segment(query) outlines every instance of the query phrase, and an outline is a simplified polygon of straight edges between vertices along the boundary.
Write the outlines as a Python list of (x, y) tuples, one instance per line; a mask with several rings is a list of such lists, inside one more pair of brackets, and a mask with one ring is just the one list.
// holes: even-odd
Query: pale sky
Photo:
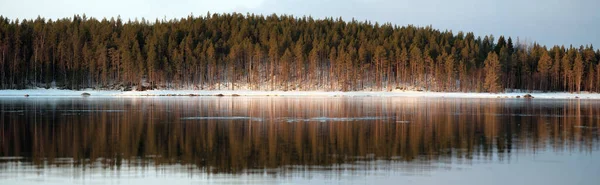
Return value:
[(89, 17), (103, 18), (121, 16), (124, 20), (144, 17), (148, 20), (177, 18), (186, 17), (191, 14), (198, 15), (204, 15), (209, 11), (213, 13), (229, 13), (233, 12), (263, 14), (290, 14), (296, 16), (310, 15), (316, 18), (333, 17), (342, 17), (345, 21), (354, 18), (360, 21), (367, 20), (374, 22), (388, 22), (398, 25), (406, 25), (411, 24), (421, 26), (431, 25), (434, 29), (473, 32), (478, 36), (493, 34), (497, 39), (499, 35), (511, 36), (514, 40), (518, 37), (522, 40), (538, 42), (545, 45), (568, 45), (572, 44), (576, 46), (590, 44), (600, 47), (600, 0), (195, 0), (43, 0), (0, 0), (0, 14), (11, 19), (22, 18), (30, 19), (39, 16), (54, 19), (58, 18), (71, 17), (75, 14), (85, 14)]

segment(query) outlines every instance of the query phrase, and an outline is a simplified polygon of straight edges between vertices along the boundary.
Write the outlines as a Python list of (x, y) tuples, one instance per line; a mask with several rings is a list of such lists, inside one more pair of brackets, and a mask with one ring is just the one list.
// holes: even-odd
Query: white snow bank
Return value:
[(81, 96), (81, 94), (85, 92), (89, 93), (94, 96), (112, 96), (117, 95), (122, 92), (118, 91), (100, 90), (79, 90), (81, 91), (75, 90), (70, 90), (52, 89), (39, 88), (35, 89), (15, 90), (0, 90), (0, 96), (23, 96), (27, 95), (32, 96)]
[[(14, 90), (0, 90), (0, 96), (17, 96), (24, 97), (27, 93), (30, 97), (45, 96), (81, 96), (82, 93), (86, 92), (91, 94), (91, 97), (96, 97), (117, 96), (121, 97), (134, 96), (187, 96), (191, 95), (198, 96), (214, 96), (220, 94), (227, 96), (237, 95), (244, 96), (339, 96), (362, 97), (423, 97), (440, 98), (444, 97), (451, 98), (515, 98), (519, 96), (523, 97), (526, 93), (473, 93), (451, 92), (428, 92), (406, 91), (383, 92), (367, 91), (341, 92), (315, 91), (273, 91), (227, 90), (212, 90), (208, 91), (202, 90), (159, 90), (137, 91), (100, 90), (70, 90), (48, 89), (38, 88), (40, 89)], [(548, 93), (528, 93), (537, 99), (573, 99), (577, 98), (584, 99), (600, 99), (600, 94), (596, 93), (583, 93), (552, 92)]]

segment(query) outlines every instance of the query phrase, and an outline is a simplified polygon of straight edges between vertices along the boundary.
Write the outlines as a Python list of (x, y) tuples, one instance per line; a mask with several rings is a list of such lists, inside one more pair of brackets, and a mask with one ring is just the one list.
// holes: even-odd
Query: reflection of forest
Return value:
[(469, 160), (475, 157), (486, 160), (492, 160), (492, 156), (497, 155), (499, 160), (503, 160), (516, 152), (533, 152), (541, 148), (551, 148), (555, 151), (583, 152), (598, 150), (600, 103), (570, 100), (552, 102), (515, 100), (441, 99), (372, 98), (284, 98), (280, 97), (262, 98), (210, 98), (134, 99), (63, 101), (0, 101), (0, 156), (23, 156), (25, 160), (41, 166), (46, 162), (59, 165), (60, 158), (73, 158), (75, 165), (87, 165), (94, 161), (100, 161), (107, 166), (134, 165), (131, 161), (151, 162), (158, 165), (179, 163), (196, 165), (201, 169), (217, 172), (237, 173), (249, 169), (275, 168), (290, 165), (329, 165), (376, 159), (405, 161), (420, 160), (438, 160), (453, 158)]

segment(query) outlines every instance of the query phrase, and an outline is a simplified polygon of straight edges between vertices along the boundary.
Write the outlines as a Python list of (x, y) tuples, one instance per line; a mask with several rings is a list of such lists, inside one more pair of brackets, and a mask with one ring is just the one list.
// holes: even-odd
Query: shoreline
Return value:
[(529, 94), (535, 99), (600, 99), (600, 93), (591, 93), (583, 92), (579, 94), (566, 92), (536, 92), (532, 93), (520, 92), (496, 93), (456, 92), (438, 92), (416, 91), (353, 91), (349, 92), (333, 91), (263, 91), (241, 90), (158, 90), (136, 91), (100, 90), (71, 90), (49, 89), (37, 88), (39, 89), (9, 90), (0, 90), (0, 97), (71, 97), (75, 96), (80, 97), (84, 93), (89, 93), (91, 97), (146, 97), (179, 96), (310, 96), (333, 97), (403, 97), (426, 98), (493, 98), (518, 99), (517, 96), (521, 99), (528, 99), (523, 96)]

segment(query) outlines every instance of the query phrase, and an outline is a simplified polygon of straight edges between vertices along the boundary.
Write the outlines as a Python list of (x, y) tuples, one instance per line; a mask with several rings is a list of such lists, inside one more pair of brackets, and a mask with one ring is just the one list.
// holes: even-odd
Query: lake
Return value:
[(545, 184), (598, 184), (600, 180), (600, 100), (559, 100), (363, 97), (243, 97), (6, 97), (0, 98), (0, 184), (279, 184), (458, 184), (462, 185), (495, 184)]

